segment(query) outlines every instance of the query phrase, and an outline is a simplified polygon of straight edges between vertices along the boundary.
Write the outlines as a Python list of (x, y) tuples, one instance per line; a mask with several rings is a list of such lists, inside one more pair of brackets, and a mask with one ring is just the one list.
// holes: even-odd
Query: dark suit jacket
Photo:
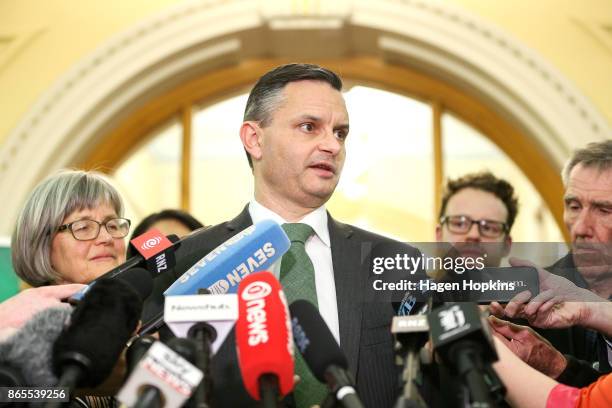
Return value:
[[(567, 329), (536, 329), (539, 333), (550, 341), (561, 353), (574, 356), (575, 358), (592, 362), (597, 361), (597, 350), (590, 347), (587, 343), (586, 329), (579, 326), (575, 326)], [(546, 269), (552, 273), (563, 277), (574, 283), (579, 287), (586, 288), (586, 284), (575, 267), (570, 253)]]
[[(593, 331), (579, 326), (574, 326), (567, 329), (535, 329), (546, 338), (560, 351), (565, 354), (568, 361), (568, 365), (565, 371), (559, 376), (558, 381), (565, 384), (578, 387), (586, 386), (592, 383), (601, 375), (610, 372), (607, 355), (607, 349), (600, 335)], [(548, 268), (548, 272), (564, 277), (580, 287), (587, 289), (587, 285), (574, 264), (572, 254), (568, 253), (567, 255)], [(588, 336), (596, 336), (595, 347), (588, 340)], [(599, 371), (592, 368), (593, 362), (599, 362)]]
[[(356, 380), (356, 387), (365, 407), (392, 407), (399, 390), (398, 383), (399, 368), (394, 363), (393, 340), (390, 330), (390, 323), (395, 311), (389, 302), (363, 300), (372, 293), (368, 289), (370, 274), (363, 266), (368, 250), (379, 243), (398, 243), (387, 238), (335, 221), (328, 213), (328, 226), (330, 234), (340, 333), (340, 345), (349, 362), (349, 369)], [(177, 272), (156, 279), (154, 293), (145, 306), (153, 307), (163, 301), (161, 294), (175, 279), (197, 261), (225, 240), (253, 223), (246, 207), (235, 219), (196, 233), (203, 239), (186, 240), (181, 249), (182, 258), (173, 270)], [(212, 377), (215, 384), (213, 394), (213, 407), (238, 407), (255, 405), (243, 388), (236, 356), (234, 335), (233, 330), (212, 361)], [(401, 245), (410, 256), (420, 256), (415, 248)]]

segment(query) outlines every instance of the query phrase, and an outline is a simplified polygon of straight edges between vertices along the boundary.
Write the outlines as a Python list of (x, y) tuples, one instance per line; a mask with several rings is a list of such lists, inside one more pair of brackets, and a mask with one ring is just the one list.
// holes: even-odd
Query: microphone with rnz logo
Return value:
[(432, 310), (428, 317), (432, 343), (434, 350), (446, 366), (450, 368), (452, 373), (459, 376), (468, 389), (473, 406), (484, 407), (495, 407), (503, 399), (504, 389), (503, 385), (491, 367), (492, 363), (498, 360), (488, 324), (481, 315), (478, 306), (474, 303), (459, 302), (461, 303), (448, 303)]
[(239, 315), (235, 329), (237, 351), (240, 369), (245, 387), (252, 398), (262, 401), (263, 407), (276, 407), (280, 398), (292, 391), (294, 383), (293, 339), (287, 306), (286, 298), (277, 279), (268, 271), (247, 276), (240, 284), (238, 292), (238, 301)]
[(327, 384), (337, 402), (346, 408), (363, 408), (363, 405), (354, 388), (354, 381), (348, 370), (348, 361), (316, 307), (306, 300), (297, 300), (290, 305), (292, 327), (296, 346), (313, 374), (319, 381)]
[(174, 267), (175, 263), (175, 258), (174, 253), (176, 249), (173, 245), (179, 241), (177, 236), (173, 234), (166, 237), (158, 229), (152, 228), (139, 236), (131, 240), (130, 243), (144, 259), (148, 270), (155, 276), (168, 270)]
[(420, 374), (420, 359), (419, 354), (421, 349), (426, 343), (429, 337), (429, 327), (426, 314), (418, 314), (414, 315), (396, 316), (393, 318), (391, 330), (394, 335), (396, 342), (395, 347), (397, 355), (404, 367), (402, 375), (403, 388), (403, 392), (396, 401), (395, 408), (399, 408), (410, 407), (414, 408), (427, 406), (417, 386)]
[(137, 267), (140, 268), (145, 267), (153, 279), (160, 274), (174, 267), (175, 263), (175, 257), (174, 253), (180, 245), (181, 242), (177, 236), (172, 234), (167, 237), (158, 230), (154, 228), (135, 238), (130, 242), (140, 253), (131, 257), (122, 264), (107, 272), (93, 281), (80, 291), (71, 296), (67, 302), (74, 304), (78, 303), (92, 286), (97, 282), (103, 279), (112, 279), (120, 277), (129, 270)]

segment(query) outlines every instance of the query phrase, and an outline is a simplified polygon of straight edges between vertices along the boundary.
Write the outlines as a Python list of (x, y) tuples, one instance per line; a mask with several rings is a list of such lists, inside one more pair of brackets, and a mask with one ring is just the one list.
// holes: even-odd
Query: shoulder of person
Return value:
[(412, 246), (408, 243), (399, 241), (355, 226), (349, 224), (345, 224), (334, 220), (337, 226), (342, 229), (347, 231), (350, 230), (351, 234), (357, 239), (364, 242), (371, 241), (373, 245), (384, 245), (402, 252), (410, 252), (419, 253), (418, 249)]

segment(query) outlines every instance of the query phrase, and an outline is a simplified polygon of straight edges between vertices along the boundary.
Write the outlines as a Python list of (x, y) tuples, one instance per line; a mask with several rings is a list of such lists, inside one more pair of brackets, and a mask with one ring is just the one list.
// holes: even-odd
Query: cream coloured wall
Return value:
[[(26, 112), (34, 105), (39, 97), (72, 66), (110, 38), (143, 20), (179, 2), (175, 0), (131, 0), (127, 2), (119, 0), (97, 1), (57, 0), (45, 2), (34, 0), (3, 0), (0, 4), (0, 145)], [(612, 68), (612, 9), (609, 0), (539, 0), (535, 2), (528, 0), (505, 1), (473, 0), (445, 0), (444, 3), (456, 6), (481, 17), (504, 30), (537, 52), (572, 82), (612, 124), (612, 82), (608, 79)], [(291, 8), (305, 7), (317, 1), (292, 1)]]
[(612, 123), (612, 83), (610, 79), (612, 71), (612, 2), (608, 0), (536, 0), (498, 1), (476, 0), (445, 0), (446, 3), (453, 3), (491, 22), (536, 51), (568, 78), (581, 90), (606, 117), (608, 122)]
[[(87, 22), (102, 21), (94, 35), (111, 26), (104, 23), (105, 17), (92, 6), (79, 12), (72, 9), (81, 5), (58, 1), (55, 6), (66, 5), (59, 15), (72, 16), (69, 22), (51, 24), (56, 36), (42, 30), (25, 41), (7, 42), (2, 52), (6, 64), (0, 68), (13, 69), (46, 34), (59, 40), (55, 47), (63, 51), (74, 44), (91, 44), (89, 49), (79, 49), (82, 54), (43, 89), (42, 103), (27, 105), (28, 115), (17, 118), (18, 125), (0, 145), (0, 195), (7, 198), (4, 203), (5, 217), (0, 220), (0, 231), (9, 231), (14, 215), (28, 191), (42, 177), (60, 167), (71, 165), (108, 130), (154, 93), (187, 79), (191, 68), (213, 70), (215, 63), (233, 65), (241, 59), (270, 55), (295, 59), (350, 57), (353, 53), (379, 56), (390, 67), (398, 64), (415, 65), (474, 94), (531, 135), (535, 151), (546, 151), (556, 167), (560, 167), (572, 148), (583, 144), (585, 140), (598, 140), (609, 135), (609, 127), (583, 96), (583, 91), (573, 86), (559, 69), (513, 35), (509, 36), (491, 22), (454, 4), (423, 0), (338, 0), (329, 4), (315, 1), (245, 0), (203, 1), (189, 0), (166, 5), (96, 42), (79, 32), (89, 30)], [(28, 68), (34, 72), (46, 63), (42, 60)], [(66, 27), (72, 27), (73, 34), (56, 35)], [(396, 72), (391, 77), (408, 80), (404, 74)], [(62, 51), (48, 61), (62, 60)], [(18, 83), (2, 78), (10, 86)], [(427, 82), (427, 78), (416, 79), (411, 81)]]
[(132, 0), (128, 1), (114, 0), (103, 1), (95, 0), (54, 0), (50, 1), (28, 0), (2, 0), (0, 7), (0, 144), (5, 140), (6, 136), (38, 98), (74, 64), (117, 33), (122, 31), (168, 6), (178, 2), (175, 0)]

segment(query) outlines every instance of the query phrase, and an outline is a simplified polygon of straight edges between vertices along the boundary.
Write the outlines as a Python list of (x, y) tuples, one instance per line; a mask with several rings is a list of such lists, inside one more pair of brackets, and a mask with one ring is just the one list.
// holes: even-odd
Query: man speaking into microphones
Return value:
[[(183, 243), (180, 250), (186, 256), (178, 257), (173, 272), (160, 277), (156, 282), (158, 296), (197, 262), (220, 244), (251, 225), (270, 220), (282, 225), (291, 243), (287, 253), (268, 268), (281, 283), (288, 302), (303, 299), (315, 305), (347, 358), (348, 366), (364, 405), (370, 407), (390, 407), (398, 393), (390, 326), (393, 310), (389, 303), (371, 302), (366, 306), (364, 298), (369, 276), (362, 269), (362, 255), (365, 247), (371, 247), (377, 243), (394, 241), (337, 221), (327, 212), (325, 205), (335, 190), (345, 161), (349, 119), (342, 92), (342, 80), (332, 71), (312, 64), (287, 64), (276, 68), (263, 75), (251, 90), (239, 134), (253, 175), (254, 197), (234, 219), (190, 235)], [(212, 360), (215, 385), (213, 399), (221, 406), (248, 406), (257, 404), (244, 392), (236, 366), (237, 356), (231, 334)], [(295, 406), (307, 407), (320, 402), (319, 396), (326, 393), (325, 386), (317, 381), (304, 365), (297, 364), (296, 373), (302, 378), (294, 392)], [(404, 251), (416, 256), (417, 251), (405, 245)]]

